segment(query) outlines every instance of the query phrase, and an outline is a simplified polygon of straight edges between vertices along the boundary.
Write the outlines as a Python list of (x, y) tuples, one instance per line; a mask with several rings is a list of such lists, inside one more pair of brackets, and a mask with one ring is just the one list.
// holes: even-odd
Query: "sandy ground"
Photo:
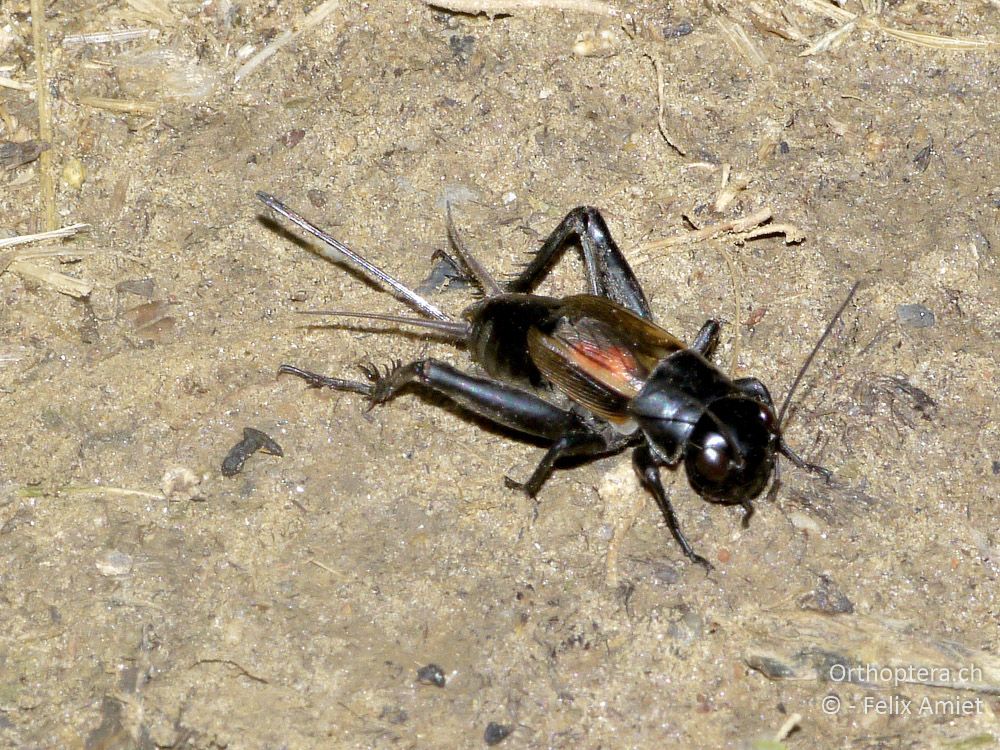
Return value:
[[(304, 21), (301, 2), (89, 2), (49, 2), (45, 22), (52, 136), (47, 157), (2, 172), (0, 228), (10, 236), (77, 221), (92, 231), (57, 247), (69, 255), (31, 261), (93, 287), (82, 300), (11, 268), (0, 277), (0, 746), (35, 748), (479, 747), (509, 731), (499, 747), (990, 748), (1000, 739), (998, 314), (1000, 59), (997, 47), (960, 52), (923, 48), (878, 28), (1000, 41), (997, 2), (894, 2), (812, 57), (798, 53), (842, 24), (809, 4), (625, 3), (626, 18), (546, 9), (490, 18), (453, 14), (415, 2), (333, 3), (330, 15), (234, 82), (251, 55)], [(702, 502), (679, 473), (664, 472), (688, 538), (716, 567), (711, 576), (682, 557), (623, 455), (555, 473), (535, 503), (504, 487), (503, 476), (527, 477), (542, 451), (414, 394), (368, 413), (358, 395), (320, 393), (275, 372), (284, 361), (342, 376), (366, 362), (434, 355), (468, 368), (468, 355), (437, 341), (371, 326), (310, 327), (300, 309), (404, 310), (399, 302), (306, 250), (307, 244), (266, 218), (255, 189), (270, 191), (412, 285), (426, 279), (445, 240), (445, 200), (468, 245), (498, 274), (511, 274), (573, 205), (599, 205), (643, 283), (660, 323), (686, 339), (710, 316), (725, 321), (719, 364), (767, 382), (779, 399), (852, 282), (865, 282), (798, 392), (786, 436), (801, 453), (836, 472), (833, 485), (786, 466), (783, 489), (742, 530), (737, 511)], [(6, 0), (0, 9), (0, 74), (27, 87), (0, 87), (0, 141), (39, 138), (29, 2)], [(764, 210), (792, 233), (754, 239), (726, 232), (697, 241), (653, 244)], [(279, 441), (285, 456), (253, 455), (236, 477), (221, 476), (222, 459), (249, 425)], [(580, 265), (571, 252), (544, 288), (557, 296), (581, 289)], [(434, 303), (457, 314), (473, 299), (465, 288), (434, 293)], [(77, 40), (73, 35), (125, 28), (146, 30), (134, 41)], [(447, 684), (420, 684), (417, 670), (438, 664)], [(660, 133), (655, 59), (663, 69), (663, 128)], [(43, 169), (57, 178), (51, 200), (39, 185)], [(902, 682), (870, 669), (904, 669)], [(727, 174), (731, 197), (716, 203)]]

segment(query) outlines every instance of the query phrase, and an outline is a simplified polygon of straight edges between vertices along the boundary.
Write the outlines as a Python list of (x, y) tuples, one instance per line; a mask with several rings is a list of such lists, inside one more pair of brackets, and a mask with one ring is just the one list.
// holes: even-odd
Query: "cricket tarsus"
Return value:
[(373, 387), (371, 383), (366, 383), (330, 377), (286, 364), (282, 364), (278, 370), (278, 374), (290, 374), (302, 378), (310, 387), (321, 388), (329, 388), (335, 390), (358, 393), (367, 397), (371, 395)]

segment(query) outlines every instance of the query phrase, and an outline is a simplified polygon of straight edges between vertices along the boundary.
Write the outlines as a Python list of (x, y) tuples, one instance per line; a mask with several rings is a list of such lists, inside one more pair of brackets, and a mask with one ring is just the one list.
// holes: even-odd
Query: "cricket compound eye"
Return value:
[(717, 502), (730, 503), (742, 503), (755, 497), (763, 490), (771, 476), (774, 464), (771, 442), (774, 438), (772, 411), (745, 397), (725, 397), (715, 401), (699, 420), (692, 431), (685, 450), (685, 464), (690, 484), (700, 494)]
[(722, 435), (718, 433), (711, 433), (705, 436), (705, 442), (693, 454), (693, 467), (702, 478), (711, 484), (721, 484), (725, 482), (733, 469), (732, 452)]

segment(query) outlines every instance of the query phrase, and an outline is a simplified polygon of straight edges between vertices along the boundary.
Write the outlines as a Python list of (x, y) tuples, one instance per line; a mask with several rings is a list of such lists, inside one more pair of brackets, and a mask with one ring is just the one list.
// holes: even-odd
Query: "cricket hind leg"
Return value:
[(507, 478), (508, 487), (521, 489), (532, 497), (536, 495), (560, 459), (574, 457), (594, 457), (615, 452), (634, 442), (634, 435), (608, 435), (595, 429), (577, 413), (559, 408), (534, 394), (503, 382), (465, 373), (439, 360), (425, 359), (405, 364), (397, 363), (381, 372), (372, 366), (366, 366), (363, 370), (369, 382), (360, 382), (328, 377), (287, 365), (281, 367), (278, 372), (296, 375), (312, 386), (359, 393), (368, 397), (372, 406), (390, 401), (410, 386), (422, 387), (445, 396), (469, 411), (495, 424), (532, 436), (550, 440), (552, 444), (527, 482), (521, 484)]
[(468, 374), (438, 360), (426, 359), (395, 367), (374, 382), (370, 396), (373, 404), (387, 402), (411, 384), (419, 385), (446, 396), (464, 408), (498, 425), (553, 442), (527, 481), (521, 484), (505, 476), (505, 484), (512, 489), (520, 489), (531, 497), (537, 495), (559, 460), (572, 457), (585, 458), (615, 453), (635, 441), (632, 435), (607, 434), (594, 428), (576, 412), (560, 408), (530, 392), (500, 381)]
[(506, 286), (506, 291), (514, 293), (530, 292), (541, 280), (555, 262), (559, 254), (571, 240), (577, 240), (582, 248), (590, 294), (608, 298), (643, 318), (651, 320), (652, 316), (645, 294), (627, 261), (615, 243), (601, 214), (593, 207), (581, 206), (570, 211), (535, 254), (528, 266)]
[(381, 372), (371, 365), (362, 368), (368, 382), (351, 381), (320, 375), (288, 365), (282, 365), (278, 372), (296, 375), (312, 386), (357, 393), (367, 396), (372, 406), (387, 403), (412, 385), (444, 395), (460, 406), (498, 425), (535, 437), (556, 441), (568, 433), (592, 431), (581, 417), (574, 412), (562, 409), (530, 392), (500, 381), (465, 373), (444, 362), (433, 359), (423, 359), (404, 364), (397, 362)]

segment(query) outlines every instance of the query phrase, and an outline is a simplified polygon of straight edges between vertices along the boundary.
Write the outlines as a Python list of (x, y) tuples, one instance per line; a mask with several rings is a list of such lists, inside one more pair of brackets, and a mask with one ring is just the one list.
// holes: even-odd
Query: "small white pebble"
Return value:
[(161, 490), (169, 501), (178, 502), (190, 501), (199, 498), (201, 478), (191, 470), (185, 467), (174, 467), (166, 471), (161, 481)]
[(509, 206), (513, 204), (517, 199), (516, 193), (512, 191), (508, 191), (502, 195), (502, 201), (505, 206)]
[(820, 527), (814, 519), (798, 511), (794, 511), (789, 514), (789, 519), (793, 527), (800, 530), (804, 530), (816, 533), (820, 532)]
[(97, 568), (100, 573), (105, 576), (124, 576), (130, 574), (133, 566), (133, 558), (129, 555), (123, 552), (116, 550), (109, 550), (97, 558), (95, 562)]

